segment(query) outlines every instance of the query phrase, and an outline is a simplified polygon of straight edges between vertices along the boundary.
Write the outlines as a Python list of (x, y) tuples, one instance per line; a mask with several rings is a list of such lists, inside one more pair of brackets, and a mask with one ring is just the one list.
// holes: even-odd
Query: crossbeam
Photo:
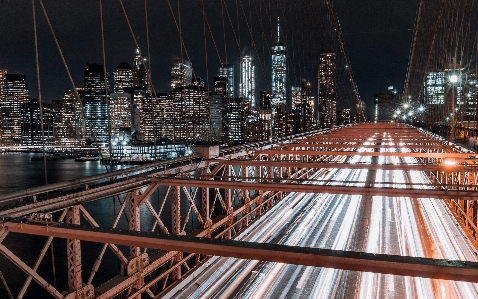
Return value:
[[(317, 193), (341, 194), (371, 196), (405, 197), (418, 198), (449, 199), (474, 200), (478, 200), (478, 192), (474, 191), (437, 189), (415, 189), (405, 188), (371, 187), (341, 186), (320, 185), (308, 184), (300, 184), (282, 183), (278, 184), (270, 183), (258, 183), (231, 181), (205, 180), (183, 179), (163, 179), (158, 182), (158, 185), (215, 188), (229, 189), (260, 190), (290, 192)], [(376, 183), (380, 185), (385, 183)]]
[(368, 156), (377, 157), (381, 156), (394, 157), (409, 157), (432, 158), (478, 158), (478, 154), (464, 153), (459, 153), (455, 152), (451, 153), (428, 153), (406, 152), (369, 152), (347, 151), (322, 151), (300, 150), (282, 150), (272, 149), (270, 150), (262, 150), (255, 152), (263, 154), (286, 155), (301, 155), (320, 156), (324, 155), (333, 156)]
[(175, 235), (168, 235), (146, 232), (134, 231), (124, 231), (116, 229), (106, 229), (59, 223), (45, 225), (33, 223), (8, 222), (3, 224), (9, 232), (13, 232), (62, 238), (73, 238), (88, 241), (130, 246), (137, 246), (154, 249), (185, 252), (274, 262), (357, 271), (430, 278), (473, 282), (478, 283), (478, 263), (453, 260), (422, 258), (403, 256), (323, 249), (237, 241), (233, 240), (214, 239)]
[(295, 148), (322, 148), (320, 149), (328, 148), (332, 149), (355, 148), (368, 148), (372, 149), (383, 148), (394, 148), (421, 149), (446, 150), (448, 151), (453, 149), (451, 147), (442, 145), (432, 144), (420, 145), (422, 144), (406, 144), (400, 145), (402, 144), (387, 145), (379, 144), (365, 145), (361, 143), (350, 144), (342, 142), (331, 144), (322, 144), (324, 143), (318, 144), (311, 143), (291, 144), (286, 146), (287, 150), (292, 150)]
[(411, 170), (430, 172), (440, 171), (469, 172), (478, 171), (478, 165), (458, 165), (451, 167), (442, 165), (404, 164), (381, 164), (359, 163), (353, 163), (355, 164), (347, 163), (323, 162), (317, 162), (313, 161), (307, 162), (285, 161), (264, 161), (242, 160), (227, 160), (226, 164), (230, 165), (251, 166), (295, 167), (302, 168), (325, 168), (348, 169), (357, 169), (380, 170), (394, 170), (413, 171)]

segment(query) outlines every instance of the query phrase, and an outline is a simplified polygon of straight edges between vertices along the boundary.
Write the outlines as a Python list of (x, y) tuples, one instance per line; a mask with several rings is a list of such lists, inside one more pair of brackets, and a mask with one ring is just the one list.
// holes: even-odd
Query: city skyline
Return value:
[[(385, 6), (378, 3), (362, 6), (358, 3), (346, 3), (337, 0), (334, 4), (344, 33), (343, 37), (362, 99), (369, 105), (373, 93), (393, 84), (400, 86), (404, 80), (412, 32), (408, 30), (413, 27), (417, 5), (416, 1)], [(239, 6), (239, 24), (234, 16), (231, 23), (225, 13), (226, 41), (223, 40), (221, 3), (207, 2), (205, 10), (213, 35), (206, 31), (209, 66), (209, 87), (211, 88), (215, 65), (219, 63), (235, 63), (236, 78), (239, 78), (239, 54), (245, 45), (253, 48), (255, 54), (260, 54), (261, 66), (269, 68), (271, 61), (267, 50), (263, 53), (263, 46), (270, 47), (275, 39), (276, 23), (269, 25), (269, 17), (274, 19), (279, 15), (284, 22), (281, 29), (290, 54), (288, 59), (292, 68), (288, 68), (288, 86), (300, 86), (301, 77), (308, 77), (314, 85), (313, 70), (302, 64), (312, 60), (318, 65), (317, 47), (329, 47), (322, 37), (308, 50), (301, 49), (310, 34), (315, 34), (308, 30), (298, 35), (301, 27), (291, 21), (299, 11), (292, 5), (275, 5), (266, 9), (265, 4), (258, 3), (266, 13), (263, 17), (263, 34), (257, 16), (251, 25), (257, 34), (252, 42), (245, 18)], [(169, 7), (163, 3), (150, 3), (150, 20), (161, 14), (160, 22), (154, 25), (150, 22), (151, 57), (152, 81), (157, 92), (167, 92), (169, 84), (168, 74), (170, 59), (183, 56), (191, 61), (199, 77), (206, 78), (201, 10), (199, 5), (186, 11), (184, 4), (180, 6), (185, 48), (182, 52), (177, 31)], [(44, 1), (46, 9), (49, 14), (59, 42), (63, 49), (75, 83), (81, 82), (81, 71), (86, 63), (102, 63), (99, 17), (91, 12), (98, 11), (97, 3), (86, 2), (80, 6), (75, 4), (52, 6), (51, 2)], [(30, 2), (19, 1), (15, 6), (7, 6), (1, 27), (4, 42), (0, 44), (0, 68), (6, 68), (12, 73), (23, 73), (29, 78), (33, 97), (36, 91), (33, 45)], [(42, 91), (42, 97), (47, 101), (60, 99), (65, 91), (71, 87), (41, 10), (37, 8), (41, 80), (49, 88)], [(110, 71), (136, 47), (120, 6), (105, 3), (105, 37), (106, 69)], [(148, 57), (143, 7), (132, 2), (123, 1), (139, 46)], [(380, 42), (390, 47), (390, 39), (377, 39), (383, 35), (371, 29), (371, 19), (383, 29), (384, 35), (393, 34), (394, 38), (400, 35), (401, 53), (394, 44), (393, 54), (402, 53), (389, 60), (392, 53), (368, 51), (381, 48), (370, 44)], [(316, 5), (300, 4), (308, 8), (301, 23), (308, 28), (315, 18), (310, 12), (315, 10), (322, 14), (327, 11)], [(270, 77), (265, 78), (258, 67), (258, 90), (270, 89)], [(10, 15), (23, 15), (24, 22), (11, 31)], [(76, 26), (75, 20), (87, 20), (90, 26), (81, 31)], [(355, 7), (364, 16), (360, 22), (349, 16)], [(236, 14), (236, 7), (227, 5), (231, 18)], [(62, 10), (70, 18), (64, 19), (58, 13)], [(173, 2), (176, 19), (178, 9)], [(52, 74), (59, 75), (59, 79), (52, 78)], [(231, 30), (236, 30), (237, 40)], [(10, 38), (10, 32), (18, 32)], [(365, 17), (373, 13), (373, 18)], [(249, 4), (244, 3), (246, 11)]]

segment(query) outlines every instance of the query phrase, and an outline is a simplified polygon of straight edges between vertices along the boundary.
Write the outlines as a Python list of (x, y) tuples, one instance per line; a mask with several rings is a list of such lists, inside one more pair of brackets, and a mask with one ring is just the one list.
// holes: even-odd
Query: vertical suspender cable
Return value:
[[(43, 155), (43, 161), (44, 171), (45, 185), (48, 185), (47, 172), (46, 158), (45, 151), (45, 143), (44, 124), (43, 109), (41, 91), (40, 73), (39, 62), (38, 42), (37, 31), (36, 19), (35, 6), (35, 0), (32, 0), (32, 4), (34, 35), (35, 50), (36, 66), (37, 77), (38, 95), (38, 100), (40, 112), (40, 120), (41, 134), (42, 138), (41, 139)], [(32, 144), (33, 146), (33, 139)]]
[(404, 93), (407, 97), (408, 93), (408, 88), (410, 80), (413, 64), (414, 57), (416, 46), (420, 25), (421, 15), (423, 7), (423, 4), (424, 0), (421, 0), (419, 6), (417, 17), (416, 25), (414, 30), (414, 34), (411, 51), (410, 52), (410, 57), (408, 70), (406, 80), (405, 86)]
[[(38, 0), (42, 8), (42, 10), (53, 37), (59, 53), (70, 81), (76, 98), (81, 107), (84, 120), (87, 120), (86, 113), (85, 109), (77, 90), (72, 77), (71, 73), (67, 64), (59, 43), (49, 18), (42, 0)], [(96, 140), (95, 133), (91, 125), (92, 124), (88, 122), (88, 126), (92, 135)]]
[[(104, 38), (104, 30), (103, 13), (102, 0), (99, 1), (100, 15), (101, 33), (102, 49), (103, 71), (105, 92), (106, 110), (108, 115), (107, 119), (108, 125), (107, 123), (108, 131), (108, 146), (109, 148), (110, 162), (112, 157), (111, 138), (111, 119), (110, 106), (108, 94), (108, 87), (106, 67), (105, 43)], [(104, 163), (107, 172), (111, 171), (112, 165), (110, 165), (110, 169), (108, 169), (107, 163)], [(101, 149), (99, 147), (99, 153), (102, 158)]]
[(223, 33), (225, 57), (225, 62), (227, 65), (228, 61), (227, 48), (226, 43), (227, 45), (226, 38), (225, 20), (224, 13), (224, 4), (221, 0), (221, 7), (222, 19)]

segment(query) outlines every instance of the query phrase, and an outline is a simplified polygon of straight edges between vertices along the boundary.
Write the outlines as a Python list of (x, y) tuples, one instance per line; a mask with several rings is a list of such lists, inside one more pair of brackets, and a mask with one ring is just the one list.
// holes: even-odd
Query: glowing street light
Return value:
[(454, 84), (458, 82), (458, 76), (459, 75), (454, 74), (450, 75), (449, 79), (450, 83)]
[(452, 167), (450, 166), (455, 166), (459, 163), (458, 162), (456, 158), (445, 158), (443, 161), (443, 165), (445, 166)]

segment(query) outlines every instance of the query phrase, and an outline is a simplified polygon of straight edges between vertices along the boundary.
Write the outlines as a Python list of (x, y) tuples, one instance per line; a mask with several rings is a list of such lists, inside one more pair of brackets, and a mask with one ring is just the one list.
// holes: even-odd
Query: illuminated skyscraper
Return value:
[(334, 50), (325, 50), (320, 53), (319, 62), (318, 84), (319, 88), (319, 117), (323, 127), (333, 127), (336, 123), (336, 85), (335, 81), (336, 71), (336, 58)]
[(3, 85), (4, 87), (7, 71), (7, 69), (0, 69), (0, 99), (1, 97), (2, 91), (3, 89)]
[(226, 127), (227, 111), (230, 98), (218, 93), (213, 93), (209, 95), (209, 100), (210, 108), (209, 106), (210, 120), (210, 128), (209, 135), (211, 141), (217, 141), (222, 144), (228, 142)]
[(477, 96), (476, 87), (478, 87), (478, 81), (475, 76), (471, 75), (468, 79), (464, 88), (464, 94), (466, 98), (465, 109), (465, 120), (476, 120), (478, 104), (478, 100)]
[(134, 86), (144, 88), (145, 90), (149, 90), (149, 78), (145, 63), (146, 63), (146, 58), (142, 57), (141, 53), (139, 49), (136, 49), (136, 54), (133, 61), (133, 68), (132, 72), (133, 78), (133, 84)]
[(114, 83), (113, 88), (113, 92), (116, 93), (124, 93), (126, 88), (134, 87), (133, 72), (132, 68), (130, 64), (125, 62), (121, 62), (115, 69), (113, 73)]
[(124, 140), (120, 136), (120, 132), (124, 132), (129, 130), (131, 135), (131, 93), (111, 93), (109, 102), (110, 108), (111, 135), (112, 141), (120, 140)]
[(299, 87), (292, 86), (291, 89), (292, 106), (292, 110), (293, 110), (297, 107), (302, 104), (302, 89), (303, 88)]
[(170, 94), (173, 100), (173, 111), (172, 115), (173, 131), (173, 142), (180, 143), (193, 144), (198, 141), (208, 141), (209, 139), (210, 124), (209, 103), (208, 90), (200, 86), (193, 86), (184, 86), (174, 89)]
[(26, 78), (24, 75), (10, 74), (5, 74), (7, 72), (3, 72), (5, 77), (2, 91), (0, 99), (0, 103), (1, 141), (2, 144), (17, 145), (21, 144), (21, 108), (22, 104), (30, 103), (29, 91), (27, 85)]
[(443, 105), (445, 102), (445, 73), (443, 70), (438, 72), (428, 72), (425, 84), (425, 98), (426, 104), (431, 105)]
[[(54, 131), (55, 135), (55, 142), (57, 145), (68, 146), (77, 146), (85, 144), (85, 122), (80, 99), (78, 99), (74, 91), (68, 90), (64, 95), (60, 103), (60, 110), (56, 118)], [(77, 89), (79, 94), (83, 92), (83, 90)]]
[(180, 58), (172, 59), (171, 72), (171, 90), (184, 86), (188, 86), (192, 84), (192, 66), (190, 62), (186, 60)]
[(84, 104), (87, 121), (87, 134), (91, 136), (92, 141), (104, 142), (108, 142), (108, 120), (109, 108), (107, 105), (107, 95), (109, 92), (107, 88), (107, 82), (105, 79), (103, 66), (98, 64), (88, 64), (84, 72)]
[(173, 139), (173, 124), (172, 120), (173, 118), (173, 97), (166, 93), (156, 93), (157, 102), (153, 108), (156, 139), (171, 140)]
[(228, 86), (228, 93), (225, 95), (229, 97), (234, 97), (234, 65), (232, 64), (219, 64), (218, 72), (218, 76), (216, 77), (222, 77), (227, 78)]
[(255, 108), (256, 104), (255, 95), (255, 89), (254, 60), (251, 55), (243, 55), (241, 62), (241, 74), (240, 93), (240, 97), (249, 103), (251, 109)]
[(280, 29), (279, 18), (278, 16), (277, 33), (277, 41), (272, 47), (272, 88), (271, 97), (272, 105), (276, 106), (281, 103), (286, 104), (286, 48), (284, 44), (280, 41)]
[[(29, 102), (21, 105), (21, 121), (22, 141), (22, 145), (54, 145), (55, 141), (54, 134), (54, 125), (56, 117), (60, 109), (60, 101), (53, 101), (53, 103), (42, 103), (43, 118), (40, 116), (40, 102), (36, 99), (32, 98)], [(41, 120), (43, 119), (43, 135), (42, 130)]]
[(227, 108), (226, 124), (227, 132), (227, 139), (230, 144), (240, 144), (244, 142), (244, 132), (242, 123), (243, 99), (241, 98), (230, 98)]
[(225, 97), (229, 97), (229, 87), (228, 78), (226, 77), (214, 77), (214, 92), (221, 95)]

